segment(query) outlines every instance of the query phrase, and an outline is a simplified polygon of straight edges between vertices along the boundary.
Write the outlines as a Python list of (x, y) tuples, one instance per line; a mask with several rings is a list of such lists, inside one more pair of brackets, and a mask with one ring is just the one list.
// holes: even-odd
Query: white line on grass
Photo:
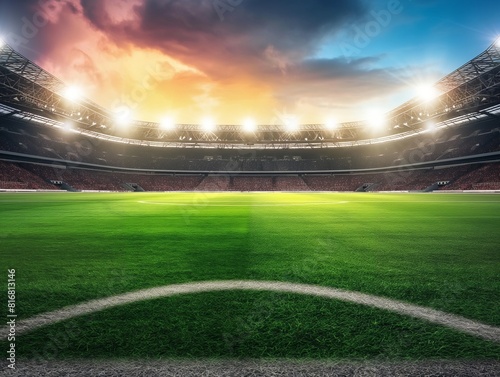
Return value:
[(389, 203), (393, 204), (408, 203), (417, 203), (422, 205), (430, 203), (451, 204), (472, 203), (476, 204), (483, 203), (495, 203), (500, 204), (500, 201), (458, 201), (454, 202), (446, 201), (342, 201), (308, 202), (296, 203), (292, 202), (270, 203), (235, 202), (226, 202), (229, 204), (222, 204), (225, 202), (217, 202), (213, 203), (207, 202), (202, 203), (184, 202), (168, 202), (146, 201), (137, 201), (137, 203), (155, 205), (178, 206), (192, 206), (201, 205), (211, 207), (239, 207), (243, 206), (260, 207), (281, 207), (298, 206), (321, 205), (334, 205), (351, 203), (370, 204), (376, 204)]
[(239, 207), (243, 206), (258, 207), (286, 207), (295, 206), (322, 205), (331, 205), (344, 204), (348, 203), (347, 201), (331, 202), (315, 202), (293, 203), (257, 203), (257, 204), (250, 202), (228, 202), (227, 204), (223, 202), (194, 204), (196, 203), (169, 202), (162, 202), (142, 201), (138, 201), (138, 203), (145, 204), (159, 205), (180, 206), (191, 206), (200, 205), (212, 207)]
[[(47, 325), (53, 324), (76, 317), (131, 303), (186, 294), (220, 291), (245, 290), (268, 291), (299, 294), (339, 300), (373, 307), (424, 320), (433, 323), (445, 326), (452, 329), (491, 341), (500, 342), (500, 328), (485, 324), (456, 315), (400, 301), (353, 291), (349, 291), (335, 288), (303, 284), (266, 281), (237, 281), (211, 281), (169, 285), (146, 289), (90, 301), (41, 314), (18, 322), (16, 328), (16, 334), (20, 335)], [(10, 329), (4, 326), (0, 330), (0, 338), (7, 338)]]
[[(398, 204), (402, 203), (419, 204), (437, 203), (438, 204), (448, 204), (452, 205), (465, 203), (482, 204), (500, 204), (500, 200), (494, 201), (476, 201), (452, 200), (454, 201), (446, 200), (415, 200), (409, 201), (387, 200), (383, 201), (375, 200), (352, 200), (348, 201), (336, 201), (314, 202), (305, 202), (301, 203), (289, 202), (283, 202), (279, 205), (295, 205), (324, 204), (337, 204), (350, 203), (373, 204), (382, 204), (387, 203)], [(30, 204), (51, 204), (70, 203), (68, 204), (100, 203), (109, 202), (106, 200), (77, 200), (73, 201), (67, 200), (50, 200), (46, 201), (18, 200), (0, 200), (0, 203), (4, 203), (11, 204), (15, 203)], [(163, 202), (141, 201), (137, 201), (138, 203), (147, 204), (183, 205), (196, 205), (196, 203), (190, 202)], [(126, 204), (131, 202), (127, 200), (121, 201), (109, 201), (112, 203)], [(249, 201), (250, 202), (240, 202), (249, 205), (256, 205)], [(231, 201), (230, 203), (239, 203)]]

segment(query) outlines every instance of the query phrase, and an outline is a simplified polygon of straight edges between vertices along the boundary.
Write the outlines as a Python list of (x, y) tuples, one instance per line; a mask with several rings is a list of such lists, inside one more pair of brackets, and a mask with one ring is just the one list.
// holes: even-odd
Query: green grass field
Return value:
[[(172, 284), (219, 280), (259, 280), (301, 283), (351, 290), (403, 301), (451, 313), (494, 326), (500, 326), (500, 195), (422, 194), (234, 193), (42, 194), (0, 194), (0, 256), (2, 286), (6, 286), (7, 268), (15, 268), (18, 320), (86, 301), (142, 289)], [(81, 359), (157, 359), (240, 358), (411, 360), (432, 359), (469, 360), (500, 359), (500, 344), (396, 313), (352, 303), (294, 294), (256, 291), (223, 291), (182, 295), (128, 304), (47, 326), (17, 337), (16, 344), (18, 358)], [(1, 291), (1, 316), (6, 319), (7, 291)], [(0, 350), (7, 349), (7, 343), (2, 339)]]

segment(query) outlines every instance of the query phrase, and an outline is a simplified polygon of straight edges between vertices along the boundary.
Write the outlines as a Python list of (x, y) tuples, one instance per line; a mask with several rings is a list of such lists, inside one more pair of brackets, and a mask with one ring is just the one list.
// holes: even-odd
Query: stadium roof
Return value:
[(456, 119), (496, 116), (500, 102), (500, 45), (494, 43), (483, 52), (433, 85), (439, 95), (430, 99), (416, 97), (384, 115), (382, 129), (374, 131), (368, 121), (360, 121), (343, 123), (330, 127), (324, 124), (301, 124), (292, 130), (285, 124), (257, 125), (254, 131), (248, 132), (243, 125), (217, 125), (211, 131), (198, 124), (177, 124), (167, 130), (158, 123), (141, 121), (131, 121), (125, 126), (118, 122), (114, 113), (88, 99), (69, 98), (64, 94), (68, 86), (60, 80), (17, 52), (7, 44), (0, 45), (0, 104), (0, 112), (7, 116), (16, 116), (56, 126), (70, 122), (74, 123), (76, 129), (92, 136), (130, 143), (145, 143), (149, 145), (185, 147), (256, 148), (313, 148), (341, 146), (346, 143), (376, 142), (403, 137), (425, 130), (429, 122), (445, 127)]

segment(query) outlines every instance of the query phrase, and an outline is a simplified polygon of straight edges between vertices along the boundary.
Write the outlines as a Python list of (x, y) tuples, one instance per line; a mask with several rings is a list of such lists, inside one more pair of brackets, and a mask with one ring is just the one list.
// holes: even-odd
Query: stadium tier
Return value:
[(459, 190), (500, 189), (499, 169), (495, 161), (500, 160), (500, 124), (495, 120), (476, 121), (464, 126), (443, 128), (432, 133), (416, 134), (412, 137), (368, 145), (322, 149), (266, 150), (247, 150), (174, 148), (170, 149), (118, 143), (96, 139), (73, 132), (67, 132), (20, 120), (4, 119), (0, 128), (0, 158), (4, 161), (1, 165), (0, 189), (52, 189), (124, 191), (163, 191), (194, 190), (217, 191), (229, 190), (240, 191), (302, 191), (306, 190), (355, 191), (425, 190), (440, 182), (434, 189), (442, 188)]

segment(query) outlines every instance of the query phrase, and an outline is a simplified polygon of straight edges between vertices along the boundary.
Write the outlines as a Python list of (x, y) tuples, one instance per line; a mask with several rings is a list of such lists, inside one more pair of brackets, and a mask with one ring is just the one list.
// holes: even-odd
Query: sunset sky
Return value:
[(293, 115), (302, 123), (322, 123), (333, 120), (342, 122), (366, 119), (373, 111), (388, 111), (414, 96), (416, 87), (434, 82), (485, 50), (500, 34), (500, 2), (495, 0), (145, 0), (3, 0), (0, 6), (0, 35), (14, 48), (68, 84), (80, 86), (87, 97), (109, 109), (124, 106), (131, 108), (135, 119), (159, 122), (163, 117), (170, 117), (177, 123), (200, 123), (209, 116), (218, 124), (243, 124), (248, 117), (260, 124), (282, 123), (282, 117)]

